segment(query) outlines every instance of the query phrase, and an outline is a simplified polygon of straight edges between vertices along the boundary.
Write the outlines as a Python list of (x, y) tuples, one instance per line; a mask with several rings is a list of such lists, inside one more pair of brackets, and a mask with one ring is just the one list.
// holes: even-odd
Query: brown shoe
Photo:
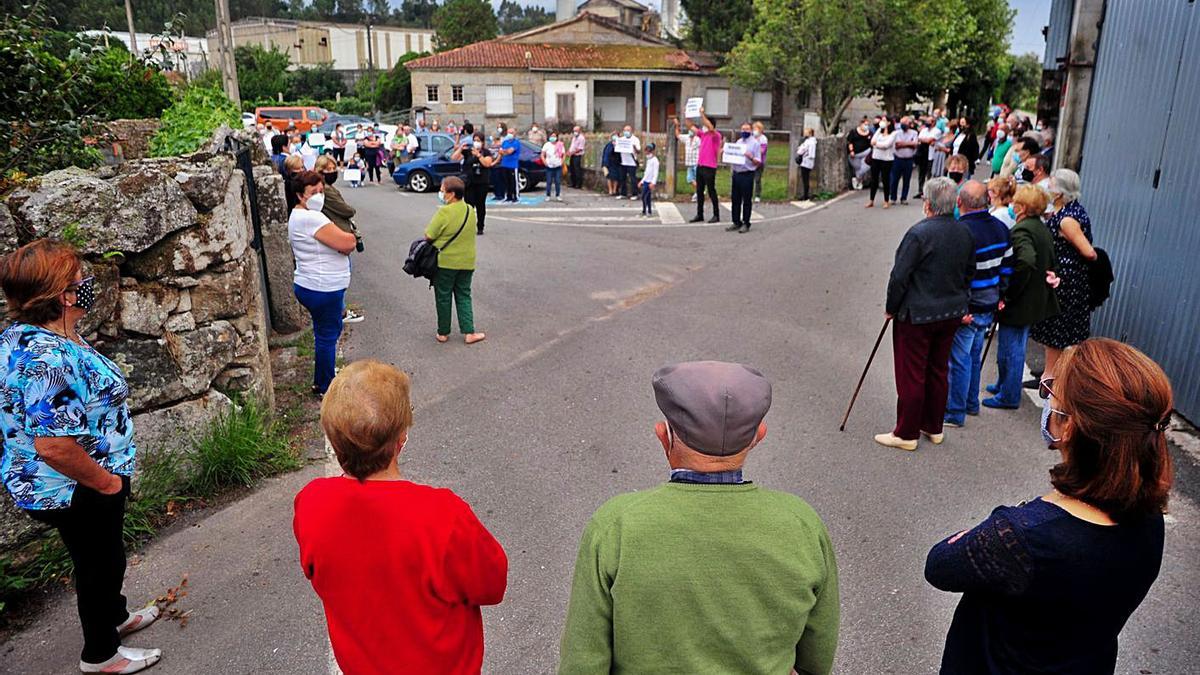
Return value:
[(464, 339), (467, 345), (474, 344), (482, 341), (486, 339), (486, 334), (481, 332), (477, 332), (466, 335)]

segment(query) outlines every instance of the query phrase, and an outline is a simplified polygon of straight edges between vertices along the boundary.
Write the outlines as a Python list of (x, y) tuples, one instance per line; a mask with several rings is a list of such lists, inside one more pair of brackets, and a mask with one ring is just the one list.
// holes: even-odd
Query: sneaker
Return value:
[(563, 199), (560, 197), (562, 196), (555, 196), (555, 201), (558, 202), (563, 202)]
[(739, 233), (748, 233), (750, 230), (750, 225), (748, 224), (743, 224), (739, 230), (738, 229)]
[(854, 177), (851, 181), (853, 191), (854, 190), (862, 190), (862, 183), (858, 178)]
[(715, 214), (706, 222), (713, 223), (718, 223), (719, 221), (719, 215)]
[(156, 621), (160, 614), (160, 611), (157, 605), (153, 604), (136, 612), (130, 613), (126, 621), (116, 627), (121, 638), (148, 627)]
[(753, 203), (759, 203), (761, 202), (761, 198), (759, 197), (755, 197), (753, 201), (755, 202)]
[(694, 203), (695, 202), (697, 201), (697, 195), (694, 193), (691, 197), (690, 201)]
[(624, 196), (620, 195), (617, 195), (614, 197), (618, 200), (624, 199)]
[(1019, 408), (1019, 403), (1016, 405), (1009, 405), (1001, 404), (996, 397), (989, 397), (991, 398), (986, 398), (981, 401), (982, 405), (985, 407), (996, 409), (1004, 409), (1015, 410)]
[(991, 394), (996, 394), (1000, 391), (998, 385), (994, 384), (990, 384), (985, 387), (986, 391)]
[(964, 422), (948, 415), (944, 416), (943, 425), (944, 427), (959, 428), (963, 427)]
[(365, 320), (365, 315), (360, 312), (348, 309), (343, 317), (343, 324), (348, 324), (359, 323)]
[[(80, 671), (86, 673), (119, 673), (123, 674), (140, 672), (152, 666), (161, 659), (161, 649), (144, 649), (122, 646), (118, 646), (116, 654), (103, 662), (97, 663), (90, 663), (80, 660), (79, 665)], [(125, 662), (125, 666), (117, 666)]]
[(888, 447), (892, 447), (908, 451), (916, 451), (918, 444), (918, 440), (906, 440), (900, 438), (889, 432), (874, 436), (875, 442)]
[(939, 445), (943, 443), (944, 439), (944, 433), (932, 433), (922, 430), (920, 433), (931, 441), (931, 443), (935, 445)]
[(724, 229), (727, 232), (732, 232), (740, 230), (741, 226), (739, 223), (734, 223)]

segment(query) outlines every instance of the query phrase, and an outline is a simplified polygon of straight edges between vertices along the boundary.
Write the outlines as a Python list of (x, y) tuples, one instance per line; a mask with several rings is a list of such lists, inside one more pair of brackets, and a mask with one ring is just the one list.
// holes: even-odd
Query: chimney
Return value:
[(557, 0), (556, 21), (564, 21), (574, 17), (576, 10), (576, 4), (575, 0)]

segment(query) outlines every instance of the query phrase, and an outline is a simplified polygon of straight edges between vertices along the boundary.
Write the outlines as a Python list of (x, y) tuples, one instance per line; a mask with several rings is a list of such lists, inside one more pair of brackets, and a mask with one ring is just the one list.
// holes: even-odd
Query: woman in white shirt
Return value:
[(289, 216), (288, 231), (295, 261), (294, 291), (298, 300), (310, 313), (313, 325), (315, 359), (313, 391), (318, 396), (323, 396), (334, 376), (337, 343), (341, 333), (345, 290), (350, 283), (351, 271), (349, 256), (356, 248), (356, 236), (337, 227), (322, 211), (324, 204), (324, 178), (316, 172), (302, 171), (293, 178), (293, 186), (298, 202)]
[(871, 144), (871, 178), (869, 198), (866, 208), (873, 207), (877, 190), (882, 189), (885, 209), (890, 208), (888, 183), (894, 158), (894, 148), (896, 133), (890, 120), (886, 116), (880, 118), (879, 128), (872, 137)]
[(1014, 178), (997, 176), (987, 181), (987, 190), (990, 202), (990, 214), (1002, 222), (1011, 230), (1015, 225), (1015, 216), (1011, 202), (1016, 190), (1016, 183)]
[[(548, 140), (541, 146), (541, 158), (546, 169), (546, 184), (545, 188), (546, 200), (554, 199), (561, 202), (561, 183), (565, 150), (564, 145), (559, 139), (557, 133), (552, 132)], [(551, 196), (552, 186), (554, 194)]]
[(800, 166), (802, 191), (802, 200), (807, 202), (810, 198), (810, 175), (815, 163), (817, 148), (817, 143), (814, 128), (805, 128), (804, 133), (804, 138), (797, 150), (797, 160)]

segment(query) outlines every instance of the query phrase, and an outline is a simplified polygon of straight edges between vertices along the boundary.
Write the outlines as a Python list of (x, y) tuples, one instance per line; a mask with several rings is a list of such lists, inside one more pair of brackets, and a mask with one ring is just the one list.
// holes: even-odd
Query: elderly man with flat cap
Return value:
[(765, 417), (771, 405), (771, 384), (760, 372), (743, 365), (710, 361), (683, 363), (662, 368), (653, 377), (654, 394), (665, 419), (654, 427), (671, 469), (669, 481), (652, 489), (613, 497), (594, 514), (581, 540), (561, 650), (560, 673), (790, 673), (830, 673), (836, 647), (839, 613), (837, 570), (828, 532), (812, 507), (794, 495), (764, 489), (744, 478), (743, 466), (749, 453), (766, 435)]

